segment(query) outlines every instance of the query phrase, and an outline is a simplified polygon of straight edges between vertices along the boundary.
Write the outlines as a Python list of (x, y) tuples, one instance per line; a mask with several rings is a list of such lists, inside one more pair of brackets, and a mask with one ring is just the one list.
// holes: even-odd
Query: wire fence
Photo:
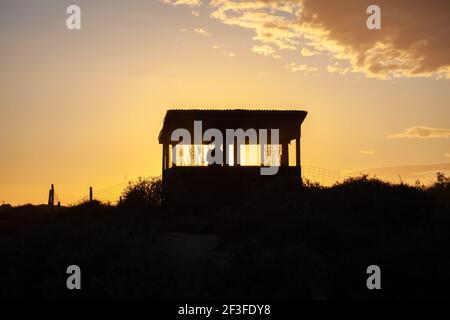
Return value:
[[(336, 183), (340, 183), (351, 177), (351, 176), (343, 172), (309, 165), (302, 165), (302, 178), (310, 181), (311, 182), (318, 183), (324, 186), (331, 186)], [(93, 199), (104, 203), (117, 204), (126, 188), (129, 184), (133, 184), (140, 179), (146, 179), (151, 177), (142, 177), (133, 179), (98, 189), (93, 188)], [(86, 190), (86, 194), (79, 196), (66, 196), (65, 203), (71, 205), (81, 204), (90, 200), (90, 196), (88, 190)], [(57, 201), (64, 198), (62, 194), (55, 194)]]
[[(128, 185), (136, 182), (141, 178), (136, 178), (112, 185), (99, 189), (93, 188), (93, 200), (99, 201), (103, 203), (116, 204), (119, 202), (120, 198)], [(88, 190), (84, 196), (72, 197), (70, 198), (75, 200), (69, 201), (69, 205), (77, 205), (86, 202), (90, 201), (90, 196)], [(145, 179), (144, 177), (140, 179)]]
[(341, 183), (345, 180), (351, 177), (351, 175), (344, 173), (340, 171), (334, 170), (313, 166), (308, 165), (304, 165), (302, 168), (302, 178), (310, 181), (318, 183), (324, 186), (331, 186), (337, 183)]

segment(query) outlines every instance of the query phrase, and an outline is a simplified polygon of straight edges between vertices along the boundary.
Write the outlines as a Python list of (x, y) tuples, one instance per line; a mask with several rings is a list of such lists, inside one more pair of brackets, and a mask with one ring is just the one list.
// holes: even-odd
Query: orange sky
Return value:
[[(49, 1), (0, 0), (0, 200), (13, 204), (46, 202), (49, 184), (53, 183), (63, 204), (72, 203), (85, 196), (90, 185), (98, 189), (122, 183), (127, 179), (161, 174), (161, 150), (156, 139), (168, 108), (301, 108), (310, 112), (303, 125), (302, 158), (304, 164), (342, 171), (358, 171), (363, 168), (396, 166), (401, 173), (409, 165), (433, 166), (429, 171), (448, 170), (450, 159), (450, 84), (449, 1), (373, 1), (382, 8), (382, 30), (369, 31), (365, 26), (367, 1), (232, 1), (226, 0), (204, 1), (188, 0), (149, 1), (76, 1), (82, 11), (82, 30), (67, 31), (65, 9), (72, 1)], [(421, 177), (426, 167), (416, 174)]]

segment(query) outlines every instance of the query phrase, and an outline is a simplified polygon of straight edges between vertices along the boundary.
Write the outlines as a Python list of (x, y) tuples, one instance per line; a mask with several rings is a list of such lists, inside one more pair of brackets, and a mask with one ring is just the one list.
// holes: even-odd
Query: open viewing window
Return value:
[[(246, 144), (244, 145), (240, 145), (240, 155), (239, 164), (242, 166), (280, 166), (281, 160), (281, 145), (264, 145), (264, 154), (261, 154), (261, 146), (253, 144)], [(175, 153), (176, 157), (175, 162), (175, 166), (206, 166), (211, 165), (208, 163), (207, 156), (208, 152), (214, 150), (214, 145), (175, 145)], [(229, 159), (229, 165), (232, 166), (236, 165), (233, 145), (230, 145), (228, 149)], [(172, 159), (169, 166), (173, 166)], [(220, 149), (223, 150), (223, 144)]]

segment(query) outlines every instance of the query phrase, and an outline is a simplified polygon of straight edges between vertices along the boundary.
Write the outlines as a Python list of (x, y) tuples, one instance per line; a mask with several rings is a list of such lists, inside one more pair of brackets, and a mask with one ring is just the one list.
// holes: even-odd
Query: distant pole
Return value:
[(54, 186), (55, 185), (51, 184), (51, 189), (50, 187), (49, 194), (48, 205), (49, 207), (53, 207), (54, 205)]
[(51, 205), (53, 208), (54, 204), (54, 197), (55, 191), (53, 183), (51, 186)]
[(89, 194), (90, 204), (92, 204), (93, 200), (93, 190), (92, 185), (89, 189)]

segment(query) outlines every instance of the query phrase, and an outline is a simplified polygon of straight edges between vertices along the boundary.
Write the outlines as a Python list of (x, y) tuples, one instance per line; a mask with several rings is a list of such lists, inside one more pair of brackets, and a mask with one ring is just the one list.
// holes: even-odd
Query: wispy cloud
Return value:
[[(418, 0), (378, 0), (377, 4), (382, 8), (382, 30), (369, 30), (365, 27), (367, 3), (363, 1), (347, 0), (336, 1), (332, 0), (213, 0), (208, 2), (212, 10), (210, 17), (228, 25), (244, 28), (254, 32), (253, 40), (257, 43), (256, 48), (272, 47), (271, 57), (281, 56), (280, 50), (298, 50), (301, 54), (308, 56), (315, 51), (325, 52), (336, 59), (345, 59), (348, 63), (347, 70), (330, 65), (328, 72), (345, 74), (349, 72), (362, 72), (368, 76), (383, 79), (398, 77), (432, 77), (450, 79), (450, 46), (448, 46), (448, 30), (450, 26), (450, 2), (446, 0), (436, 0), (429, 2)], [(200, 5), (201, 0), (162, 0), (169, 4), (196, 6)], [(264, 54), (262, 50), (253, 50), (259, 54)]]
[(162, 0), (163, 3), (174, 5), (184, 5), (193, 6), (197, 6), (201, 4), (201, 0)]
[(210, 36), (211, 34), (202, 28), (194, 28), (194, 32), (200, 35), (205, 36)]
[(252, 49), (253, 52), (266, 56), (269, 56), (275, 59), (278, 59), (282, 57), (270, 46), (268, 45), (262, 45), (260, 46), (254, 46)]
[(270, 45), (274, 48), (289, 50), (295, 50), (299, 42), (299, 34), (297, 34), (292, 22), (297, 20), (295, 15), (295, 11), (299, 10), (300, 6), (292, 1), (276, 1), (258, 0), (254, 1), (246, 0), (242, 1), (226, 0), (212, 0), (209, 4), (213, 7), (213, 11), (210, 16), (225, 24), (252, 30), (255, 32), (254, 40), (266, 45)]
[(316, 54), (315, 52), (307, 48), (302, 48), (301, 50), (301, 54), (302, 56), (306, 56), (307, 57), (312, 56)]
[(293, 72), (303, 72), (303, 74), (305, 74), (320, 70), (316, 67), (312, 67), (305, 64), (297, 64), (293, 62), (285, 66), (288, 68)]
[(366, 155), (373, 155), (376, 153), (372, 150), (362, 150), (358, 152), (361, 154)]
[[(235, 53), (227, 50), (221, 50), (220, 53), (230, 58), (234, 58), (236, 55)], [(219, 45), (213, 45), (213, 49), (217, 50), (221, 49)]]
[(397, 134), (389, 135), (388, 138), (419, 138), (423, 139), (430, 138), (446, 138), (450, 137), (450, 129), (439, 128), (435, 128), (422, 126), (414, 126), (407, 129), (403, 132)]
[(336, 73), (344, 75), (348, 73), (348, 72), (352, 70), (348, 67), (344, 67), (340, 66), (338, 62), (336, 62), (332, 65), (328, 65), (326, 68), (326, 70), (330, 73)]

